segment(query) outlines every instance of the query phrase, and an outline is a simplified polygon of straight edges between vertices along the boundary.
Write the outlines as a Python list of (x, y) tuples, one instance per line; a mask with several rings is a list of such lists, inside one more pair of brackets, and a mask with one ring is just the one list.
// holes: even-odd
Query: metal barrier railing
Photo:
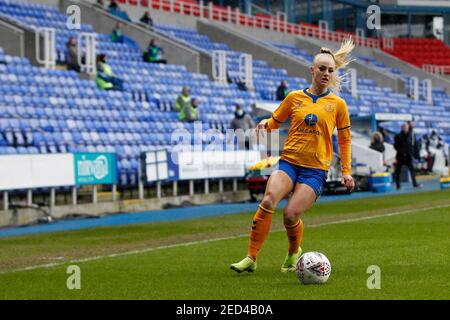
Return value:
[[(48, 199), (38, 207), (48, 207), (48, 211), (50, 215), (54, 212), (54, 208), (61, 205), (66, 205), (95, 204), (101, 202), (111, 202), (127, 200), (161, 199), (165, 197), (204, 195), (212, 194), (210, 185), (213, 180), (207, 179), (202, 179), (204, 187), (199, 190), (195, 188), (194, 180), (182, 181), (175, 181), (163, 183), (158, 181), (152, 186), (146, 185), (139, 179), (138, 185), (131, 188), (119, 189), (119, 186), (115, 184), (111, 186), (111, 190), (106, 192), (111, 196), (106, 200), (104, 196), (105, 191), (101, 194), (103, 198), (99, 200), (99, 190), (97, 185), (93, 185), (89, 192), (90, 194), (89, 201), (86, 201), (86, 189), (83, 193), (83, 198), (79, 190), (80, 187), (72, 187), (68, 195), (67, 191), (57, 191), (57, 187), (49, 189), (47, 193), (41, 190), (25, 189), (26, 197), (25, 201), (17, 201), (18, 196), (13, 194), (25, 190), (4, 190), (0, 191), (3, 195), (0, 210), (7, 211), (13, 209), (18, 203), (22, 204), (23, 209), (30, 208), (41, 202), (36, 199)], [(221, 178), (219, 179), (214, 179), (217, 185), (215, 193), (246, 191), (247, 189), (238, 186), (239, 178)], [(188, 183), (188, 193), (184, 192), (180, 195), (179, 188), (179, 182)], [(123, 199), (118, 198), (119, 191), (123, 194), (130, 189), (130, 196)], [(155, 195), (151, 196), (146, 195), (149, 189), (156, 189)], [(223, 185), (228, 182), (228, 189)], [(59, 200), (58, 205), (56, 201), (57, 195)], [(62, 195), (65, 200), (61, 202)], [(172, 192), (166, 192), (172, 188)], [(85, 199), (81, 202), (78, 200)], [(163, 192), (163, 186), (165, 191)]]
[[(87, 73), (93, 74), (96, 73), (96, 33), (80, 33), (78, 36), (78, 63), (83, 70)], [(84, 43), (84, 56), (85, 60), (83, 63), (83, 50), (82, 46)]]
[(409, 79), (408, 86), (408, 90), (410, 97), (412, 97), (414, 101), (419, 101), (419, 81), (418, 77), (410, 77)]
[(424, 79), (422, 82), (423, 96), (425, 100), (426, 100), (428, 104), (432, 104), (433, 103), (432, 88), (432, 83), (431, 79)]
[(438, 75), (441, 75), (450, 74), (450, 66), (439, 65), (425, 64), (422, 67), (423, 70), (430, 73)]
[[(36, 58), (37, 62), (45, 66), (46, 68), (53, 69), (56, 67), (56, 48), (55, 33), (55, 29), (51, 28), (37, 28), (35, 34)], [(41, 45), (41, 35), (43, 38), (43, 46), (44, 44), (43, 53), (43, 59), (40, 55)]]
[(215, 50), (214, 52), (213, 50), (212, 63), (212, 71), (213, 79), (218, 82), (221, 83), (227, 83), (227, 56), (226, 51), (220, 50)]
[(241, 82), (245, 83), (246, 87), (251, 90), (253, 90), (253, 72), (252, 55), (248, 54), (241, 54), (239, 57), (239, 77)]
[(233, 9), (230, 7), (221, 7), (215, 6), (211, 1), (207, 6), (201, 0), (200, 3), (179, 2), (174, 0), (148, 0), (131, 4), (133, 5), (152, 10), (160, 10), (212, 20), (235, 24), (262, 29), (268, 29), (273, 31), (280, 32), (307, 37), (311, 37), (330, 41), (339, 42), (350, 36), (354, 37), (356, 45), (372, 48), (380, 48), (380, 40), (373, 38), (368, 38), (350, 34), (350, 33), (328, 31), (314, 26), (300, 24), (288, 23), (284, 13), (270, 16), (253, 16), (240, 12), (239, 8)]
[(382, 45), (383, 49), (392, 50), (394, 50), (394, 40), (391, 38), (382, 38)]

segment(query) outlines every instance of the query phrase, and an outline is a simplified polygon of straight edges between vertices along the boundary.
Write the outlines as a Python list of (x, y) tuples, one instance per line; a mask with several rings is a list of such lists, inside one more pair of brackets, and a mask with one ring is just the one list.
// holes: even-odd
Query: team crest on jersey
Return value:
[(299, 101), (297, 105), (297, 108), (300, 108), (298, 109), (302, 108), (302, 101)]
[(324, 109), (328, 112), (333, 112), (335, 108), (336, 107), (332, 104), (329, 104), (325, 105)]
[(317, 115), (313, 114), (309, 114), (305, 116), (304, 121), (308, 126), (315, 126), (318, 120), (318, 119)]

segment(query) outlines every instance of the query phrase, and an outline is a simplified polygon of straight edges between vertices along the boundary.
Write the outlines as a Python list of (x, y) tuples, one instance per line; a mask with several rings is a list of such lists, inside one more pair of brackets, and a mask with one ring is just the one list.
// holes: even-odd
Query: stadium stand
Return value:
[[(189, 83), (193, 97), (198, 97), (201, 102), (203, 129), (216, 128), (222, 131), (229, 126), (235, 103), (243, 105), (247, 112), (251, 111), (250, 106), (258, 98), (255, 93), (238, 90), (237, 84), (225, 85), (209, 81), (206, 75), (189, 73), (185, 67), (177, 65), (156, 65), (142, 62), (142, 54), (133, 43), (117, 44), (111, 42), (109, 35), (97, 34), (98, 53), (104, 53), (109, 57), (108, 62), (117, 76), (125, 80), (124, 88), (126, 92), (105, 92), (98, 89), (94, 81), (80, 80), (74, 72), (61, 70), (51, 70), (31, 66), (27, 60), (2, 54), (0, 59), (7, 63), (0, 66), (1, 76), (3, 83), (0, 103), (6, 105), (7, 112), (0, 121), (0, 129), (9, 140), (2, 140), (1, 154), (24, 153), (49, 153), (82, 151), (95, 152), (114, 152), (118, 153), (120, 185), (136, 185), (140, 152), (155, 148), (168, 147), (172, 144), (169, 133), (178, 128), (193, 131), (193, 124), (179, 123), (177, 114), (173, 108), (173, 102), (183, 86)], [(66, 31), (64, 22), (65, 16), (52, 6), (22, 2), (0, 1), (0, 13), (28, 26), (37, 27), (49, 26), (57, 29), (57, 43), (58, 61), (63, 62), (66, 51), (65, 44), (70, 36), (76, 36), (77, 31)], [(14, 143), (24, 141), (23, 136), (31, 134), (33, 138), (30, 146)], [(90, 25), (82, 25), (81, 31), (94, 31)], [(285, 71), (275, 78), (274, 83), (285, 76)]]
[[(420, 95), (420, 101), (414, 101), (405, 94), (394, 93), (390, 87), (377, 87), (375, 81), (368, 79), (358, 78), (358, 89), (359, 99), (352, 98), (350, 94), (344, 91), (341, 95), (347, 102), (351, 114), (355, 116), (363, 116), (378, 112), (382, 113), (405, 114), (412, 114), (416, 122), (415, 132), (421, 135), (430, 133), (435, 129), (448, 143), (450, 140), (450, 132), (448, 125), (450, 118), (450, 96), (446, 93), (444, 89), (437, 87), (433, 89), (433, 105), (427, 105), (424, 100), (424, 96)], [(404, 80), (408, 88), (410, 76), (395, 68), (390, 68), (386, 66), (372, 57), (359, 54), (355, 54), (356, 58), (365, 61), (374, 68), (378, 68), (397, 76)], [(304, 61), (312, 62), (313, 57), (303, 50), (291, 45), (275, 43), (267, 43), (282, 51)], [(391, 122), (382, 125), (392, 132), (397, 132), (399, 127), (400, 122)], [(421, 92), (423, 92), (421, 83)]]
[[(351, 32), (338, 31), (326, 31), (313, 24), (303, 22), (299, 23), (291, 23), (283, 20), (276, 16), (259, 13), (252, 15), (245, 14), (237, 11), (229, 7), (218, 5), (211, 1), (202, 5), (199, 1), (187, 0), (172, 1), (168, 0), (123, 0), (119, 2), (122, 3), (124, 8), (146, 8), (150, 7), (153, 11), (170, 12), (188, 16), (201, 17), (212, 20), (232, 23), (252, 28), (261, 29), (270, 29), (289, 34), (312, 37), (322, 39), (339, 42), (348, 36), (354, 36), (357, 44), (363, 46), (371, 48), (379, 48), (379, 39), (371, 38), (355, 37), (355, 33)], [(96, 2), (93, 0), (86, 0), (92, 2)]]
[(441, 41), (437, 39), (419, 38), (404, 39), (400, 38), (395, 38), (393, 41), (393, 48), (383, 48), (384, 51), (404, 61), (414, 65), (422, 69), (426, 65), (442, 66), (446, 67), (442, 73), (446, 74), (450, 74), (450, 48)]
[[(238, 52), (230, 50), (226, 44), (212, 42), (207, 36), (199, 34), (195, 29), (191, 29), (173, 26), (161, 25), (156, 25), (155, 29), (170, 37), (174, 40), (181, 41), (189, 45), (198, 50), (202, 50), (211, 54), (213, 50), (222, 50), (227, 52), (227, 58), (228, 76), (232, 81), (237, 82), (239, 69), (239, 56), (244, 52)], [(265, 100), (275, 100), (275, 93), (277, 85), (283, 80), (287, 80), (295, 87), (300, 88), (308, 85), (306, 79), (292, 77), (288, 76), (287, 71), (283, 69), (278, 69), (269, 67), (267, 62), (259, 60), (253, 60), (253, 71), (254, 85), (256, 89), (257, 98)]]
[[(287, 76), (286, 70), (270, 68), (265, 61), (253, 60), (254, 81), (256, 92), (240, 91), (236, 84), (220, 84), (209, 81), (206, 75), (190, 73), (183, 66), (149, 64), (142, 62), (142, 54), (135, 43), (129, 42), (122, 44), (112, 43), (108, 34), (97, 34), (98, 52), (108, 55), (108, 61), (117, 76), (125, 80), (124, 92), (106, 92), (98, 90), (93, 81), (79, 79), (74, 72), (45, 69), (31, 66), (27, 60), (1, 54), (0, 59), (7, 63), (0, 66), (0, 76), (3, 83), (0, 103), (6, 106), (0, 125), (3, 136), (0, 142), (0, 153), (51, 153), (71, 151), (114, 152), (118, 154), (120, 181), (122, 185), (136, 185), (140, 152), (172, 145), (169, 133), (178, 127), (193, 131), (192, 124), (179, 122), (173, 108), (173, 102), (183, 86), (189, 83), (193, 97), (199, 97), (201, 105), (201, 117), (205, 128), (226, 129), (231, 121), (234, 103), (240, 103), (249, 113), (251, 104), (259, 100), (274, 100), (275, 90), (281, 80), (287, 80), (292, 88), (301, 88), (308, 85), (308, 80)], [(414, 102), (405, 95), (393, 93), (392, 89), (378, 87), (372, 79), (358, 79), (359, 98), (354, 98), (344, 89), (342, 96), (346, 99), (351, 115), (366, 116), (377, 112), (392, 113), (412, 113), (417, 121), (416, 130), (418, 134), (429, 133), (435, 129), (448, 143), (450, 140), (450, 107), (449, 98), (441, 88), (434, 88), (433, 95), (434, 105), (423, 108), (423, 102)], [(52, 6), (4, 0), (0, 0), (0, 14), (32, 27), (44, 26), (57, 28), (57, 49), (59, 62), (64, 61), (67, 39), (78, 32), (65, 30), (66, 16)], [(195, 48), (209, 53), (217, 48), (228, 52), (229, 77), (235, 79), (237, 75), (237, 58), (241, 53), (230, 50), (225, 44), (215, 43), (195, 30), (167, 25), (156, 25), (156, 29), (175, 40), (183, 42)], [(312, 57), (300, 49), (283, 45), (276, 45), (280, 50), (310, 62)], [(385, 124), (387, 129), (398, 132), (398, 123)], [(80, 31), (94, 32), (92, 26), (83, 24)], [(385, 67), (372, 58), (365, 57), (376, 67)], [(397, 70), (389, 70), (394, 73), (399, 74)]]

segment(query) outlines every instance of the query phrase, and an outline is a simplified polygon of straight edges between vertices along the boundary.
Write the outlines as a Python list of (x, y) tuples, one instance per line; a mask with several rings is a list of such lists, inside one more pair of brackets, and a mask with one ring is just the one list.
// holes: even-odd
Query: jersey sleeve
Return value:
[(351, 174), (351, 134), (350, 130), (351, 124), (347, 106), (344, 100), (339, 106), (338, 105), (336, 124), (338, 132), (338, 142), (340, 151), (342, 170), (342, 174)]
[(282, 102), (278, 107), (272, 114), (271, 119), (270, 117), (267, 121), (269, 130), (271, 130), (279, 128), (282, 123), (283, 123), (290, 117), (291, 113), (294, 96), (291, 92)]
[(338, 105), (337, 112), (336, 124), (338, 131), (346, 129), (351, 127), (350, 118), (348, 110), (348, 108), (345, 101), (342, 100)]

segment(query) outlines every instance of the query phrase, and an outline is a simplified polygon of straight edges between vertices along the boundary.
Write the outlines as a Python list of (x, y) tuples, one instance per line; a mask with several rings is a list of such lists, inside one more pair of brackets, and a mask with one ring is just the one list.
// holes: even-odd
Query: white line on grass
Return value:
[[(43, 268), (51, 268), (67, 264), (71, 264), (94, 261), (103, 259), (119, 257), (150, 252), (165, 249), (175, 248), (201, 244), (226, 240), (230, 240), (244, 237), (248, 237), (248, 233), (242, 234), (233, 236), (210, 239), (177, 244), (161, 246), (139, 250), (135, 250), (100, 256), (96, 256), (72, 260), (32, 266), (10, 270), (0, 271), (0, 275), (24, 271), (28, 271)], [(450, 207), (450, 203), (446, 205), (443, 205), (423, 208), (406, 210), (377, 215), (355, 218), (344, 219), (328, 222), (310, 225), (308, 225), (308, 228), (317, 227), (321, 227), (331, 225), (348, 223), (374, 219), (393, 216), (430, 210)], [(276, 230), (271, 231), (276, 232), (284, 231), (284, 229), (280, 229)]]

